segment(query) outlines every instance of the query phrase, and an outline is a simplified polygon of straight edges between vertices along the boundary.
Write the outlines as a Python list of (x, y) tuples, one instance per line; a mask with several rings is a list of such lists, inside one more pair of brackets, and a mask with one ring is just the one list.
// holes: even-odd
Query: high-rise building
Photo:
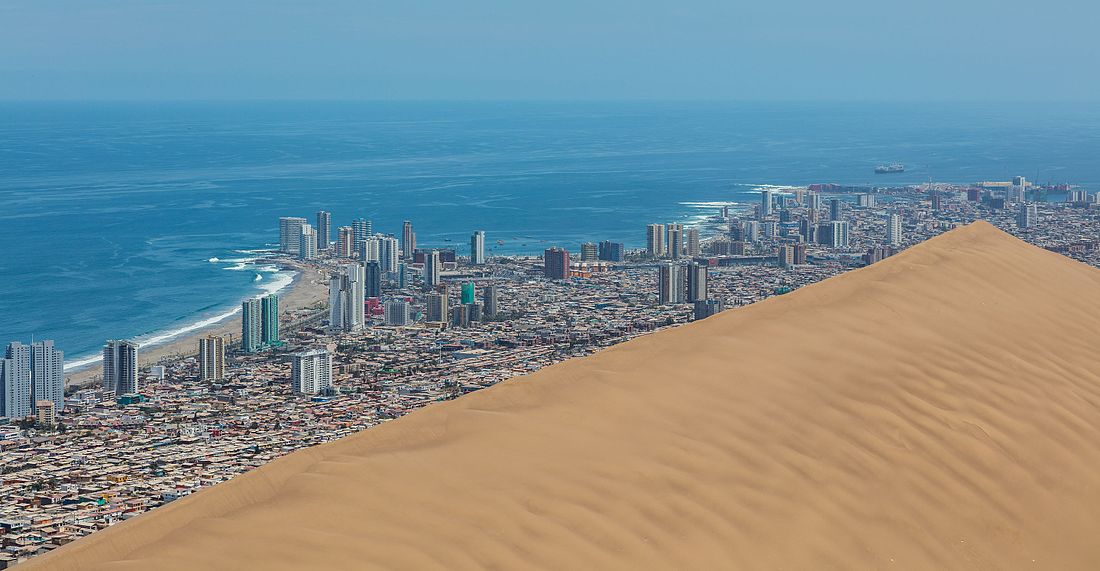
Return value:
[(396, 273), (399, 264), (400, 256), (398, 240), (394, 236), (388, 235), (377, 235), (373, 238), (378, 241), (378, 259), (382, 272), (388, 274)]
[(211, 335), (200, 339), (198, 343), (199, 347), (199, 358), (200, 380), (223, 380), (225, 377), (225, 362), (224, 339), (219, 336), (215, 336)]
[(403, 222), (401, 242), (401, 247), (402, 257), (407, 260), (411, 260), (416, 249), (416, 238), (411, 221), (407, 220)]
[(685, 295), (684, 272), (684, 266), (677, 264), (668, 263), (660, 265), (658, 273), (658, 300), (661, 305), (667, 304), (682, 303)]
[(934, 189), (931, 193), (931, 205), (933, 212), (937, 213), (941, 211), (942, 207), (942, 197), (940, 192)]
[(331, 213), (323, 210), (316, 213), (316, 219), (315, 234), (317, 251), (327, 251), (330, 245), (331, 231)]
[(380, 242), (373, 237), (371, 237), (359, 243), (359, 259), (363, 262), (379, 262), (381, 257)]
[(354, 237), (354, 242), (353, 246), (355, 252), (361, 252), (362, 244), (365, 242), (373, 235), (372, 221), (361, 218), (353, 221), (352, 225)]
[(384, 305), (384, 317), (386, 326), (407, 326), (410, 322), (410, 308), (409, 303), (403, 300), (389, 300)]
[(649, 224), (647, 227), (647, 253), (650, 258), (659, 258), (665, 256), (665, 243), (666, 229), (663, 224)]
[(342, 267), (341, 271), (332, 277), (330, 283), (330, 328), (337, 331), (349, 332), (360, 331), (364, 325), (365, 284), (362, 266), (358, 264), (348, 264)]
[(469, 327), (469, 314), (467, 305), (457, 305), (452, 308), (451, 323), (452, 327), (460, 328)]
[(32, 343), (30, 347), (31, 365), (31, 398), (36, 401), (46, 400), (54, 403), (54, 409), (59, 412), (64, 410), (64, 359), (63, 352), (55, 348), (52, 339)]
[(0, 416), (15, 419), (20, 419), (33, 414), (33, 391), (31, 367), (31, 348), (18, 342), (12, 342), (7, 347), (4, 358), (0, 360)]
[(684, 233), (685, 243), (685, 254), (689, 257), (699, 256), (701, 253), (700, 236), (698, 228), (691, 227), (685, 229)]
[(336, 256), (342, 258), (351, 258), (355, 252), (354, 246), (355, 242), (354, 233), (354, 229), (349, 226), (342, 226), (338, 228)]
[(279, 322), (279, 300), (277, 294), (269, 294), (260, 298), (261, 312), (261, 331), (260, 340), (263, 346), (270, 347), (281, 345)]
[(625, 257), (625, 245), (621, 243), (604, 240), (599, 244), (598, 259), (603, 261), (620, 262), (624, 261)]
[(136, 393), (140, 390), (137, 366), (138, 358), (138, 347), (135, 342), (123, 340), (109, 340), (104, 347), (103, 354), (103, 381), (105, 389), (112, 390), (118, 395)]
[(485, 263), (485, 232), (480, 230), (473, 232), (471, 239), (471, 255), (470, 253), (471, 264), (478, 265)]
[(326, 348), (315, 348), (309, 350), (293, 354), (292, 359), (291, 384), (294, 392), (298, 394), (319, 394), (332, 386), (332, 357)]
[(1031, 228), (1036, 225), (1037, 217), (1037, 208), (1035, 204), (1021, 204), (1017, 219), (1018, 227), (1022, 229), (1027, 228)]
[(380, 262), (369, 261), (363, 264), (364, 278), (364, 292), (365, 298), (380, 298), (382, 295), (382, 272)]
[(797, 243), (793, 245), (794, 253), (794, 263), (797, 265), (803, 265), (808, 264), (807, 247), (806, 243)]
[(466, 309), (467, 318), (469, 323), (482, 322), (482, 307), (476, 303), (463, 304)]
[(396, 276), (397, 286), (400, 289), (404, 289), (408, 284), (408, 269), (407, 265), (403, 262), (399, 262), (397, 266)]
[(438, 250), (432, 250), (426, 253), (423, 270), (423, 284), (425, 289), (430, 289), (434, 288), (441, 283), (442, 261), (441, 256)]
[(547, 279), (556, 280), (563, 280), (570, 278), (570, 259), (569, 252), (565, 249), (554, 247), (544, 250), (544, 275)]
[(782, 268), (791, 268), (795, 263), (794, 246), (791, 244), (783, 244), (778, 247), (777, 254), (777, 264)]
[(847, 221), (833, 221), (829, 223), (829, 245), (834, 248), (847, 248), (849, 245), (849, 225)]
[(666, 225), (667, 231), (667, 242), (666, 253), (669, 258), (676, 259), (682, 257), (684, 251), (683, 244), (683, 225), (679, 223), (671, 223)]
[(752, 243), (760, 242), (761, 238), (761, 226), (760, 222), (752, 220), (744, 221), (742, 232), (743, 240)]
[(497, 317), (499, 311), (498, 298), (498, 288), (494, 283), (483, 287), (483, 313), (485, 317), (491, 319)]
[(886, 243), (890, 245), (896, 246), (901, 244), (902, 239), (901, 216), (895, 213), (890, 213), (887, 218), (886, 233)]
[(864, 208), (872, 208), (876, 206), (876, 197), (874, 194), (866, 193), (862, 193), (857, 196), (857, 203), (859, 207)]
[(806, 201), (806, 205), (808, 210), (818, 210), (821, 206), (821, 196), (818, 192), (810, 191), (807, 195)]
[(41, 426), (52, 427), (57, 424), (57, 414), (56, 403), (51, 400), (38, 400), (35, 404), (35, 410), (36, 424)]
[(300, 231), (300, 242), (298, 254), (299, 258), (303, 260), (311, 260), (316, 258), (318, 253), (317, 244), (318, 238), (315, 230), (310, 224), (302, 224)]
[(724, 305), (722, 300), (702, 300), (694, 302), (693, 320), (700, 320), (714, 315), (724, 310)]
[(252, 353), (260, 350), (264, 347), (263, 336), (262, 303), (259, 298), (245, 300), (242, 304), (242, 332), (241, 336), (242, 350), (247, 353)]
[(686, 290), (687, 294), (686, 301), (690, 302), (694, 302), (707, 299), (708, 295), (708, 266), (703, 263), (692, 263), (686, 267), (687, 273), (687, 286)]
[(448, 313), (448, 297), (446, 291), (436, 293), (430, 293), (427, 295), (426, 308), (426, 313), (425, 320), (431, 322), (442, 322), (446, 320)]
[(842, 216), (842, 201), (838, 198), (834, 198), (829, 201), (829, 221), (837, 221), (841, 220)]
[(817, 230), (817, 224), (815, 220), (812, 220), (808, 218), (799, 221), (799, 233), (805, 242), (816, 242)]
[(759, 213), (762, 219), (771, 215), (773, 206), (773, 191), (766, 189), (761, 192), (761, 203)]
[(461, 304), (470, 304), (475, 303), (476, 295), (474, 282), (463, 282), (461, 288)]
[(589, 242), (581, 243), (581, 254), (580, 261), (585, 262), (591, 262), (598, 261), (598, 248), (596, 243)]
[(284, 253), (299, 255), (302, 227), (307, 224), (307, 219), (298, 217), (282, 217), (279, 219), (280, 241), (280, 251)]

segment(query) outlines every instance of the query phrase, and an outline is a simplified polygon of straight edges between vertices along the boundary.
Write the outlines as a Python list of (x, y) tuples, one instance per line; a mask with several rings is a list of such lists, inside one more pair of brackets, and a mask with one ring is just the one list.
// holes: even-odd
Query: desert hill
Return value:
[(690, 325), (660, 332), (426, 409), (334, 443), (300, 451), (237, 478), (33, 559), (18, 569), (208, 570), (217, 569), (1100, 569), (1100, 271), (1019, 241), (982, 222), (939, 236), (876, 265)]

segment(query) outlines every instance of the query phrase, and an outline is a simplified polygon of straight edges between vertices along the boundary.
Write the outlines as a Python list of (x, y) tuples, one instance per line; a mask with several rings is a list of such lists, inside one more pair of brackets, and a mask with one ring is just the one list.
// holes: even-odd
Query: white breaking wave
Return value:
[[(233, 308), (176, 329), (139, 336), (133, 340), (138, 343), (139, 349), (157, 346), (193, 332), (212, 326), (233, 316), (241, 311), (241, 307), (238, 305)], [(291, 271), (284, 272), (280, 271), (274, 275), (273, 279), (256, 283), (263, 292), (262, 295), (277, 293), (291, 285), (297, 272)], [(102, 358), (102, 354), (97, 354), (78, 358), (65, 364), (64, 371), (69, 372), (100, 363)]]
[(694, 208), (711, 208), (716, 209), (725, 206), (735, 206), (741, 203), (740, 202), (734, 201), (712, 201), (710, 202), (681, 202), (678, 204)]
[(220, 262), (220, 259), (216, 257), (212, 257), (208, 259), (208, 262), (212, 263), (216, 263)]
[(241, 271), (245, 270), (249, 268), (249, 264), (241, 262), (243, 263), (238, 263), (232, 266), (223, 268), (224, 270), (237, 271)]
[(263, 278), (264, 277), (260, 274), (256, 274), (254, 278), (254, 281), (261, 281)]
[(264, 290), (265, 294), (270, 294), (277, 293), (293, 283), (296, 272), (281, 272), (274, 275), (272, 280), (259, 284), (260, 289)]

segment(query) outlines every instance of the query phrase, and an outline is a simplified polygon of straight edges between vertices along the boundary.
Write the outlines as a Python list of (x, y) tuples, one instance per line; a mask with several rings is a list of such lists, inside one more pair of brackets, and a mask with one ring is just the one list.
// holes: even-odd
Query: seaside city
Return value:
[(239, 335), (202, 335), (189, 353), (146, 364), (136, 341), (106, 340), (100, 376), (66, 380), (63, 349), (49, 340), (11, 341), (0, 360), (0, 569), (218, 483), (301, 448), (331, 441), (445, 400), (640, 336), (792, 291), (846, 271), (870, 265), (959, 225), (983, 219), (1033, 244), (1100, 267), (1097, 196), (1069, 185), (1039, 185), (1017, 176), (1008, 182), (871, 187), (818, 184), (805, 187), (765, 187), (757, 204), (715, 205), (712, 215), (694, 226), (658, 222), (637, 230), (647, 246), (637, 251), (608, 240), (549, 247), (539, 256), (487, 256), (491, 235), (472, 229), (468, 248), (418, 248), (413, 223), (406, 220), (398, 234), (379, 233), (366, 218), (334, 226), (332, 213), (278, 219), (279, 249), (267, 261), (292, 271), (316, 271), (327, 283), (328, 299), (304, 307), (282, 308), (277, 293), (243, 301)]

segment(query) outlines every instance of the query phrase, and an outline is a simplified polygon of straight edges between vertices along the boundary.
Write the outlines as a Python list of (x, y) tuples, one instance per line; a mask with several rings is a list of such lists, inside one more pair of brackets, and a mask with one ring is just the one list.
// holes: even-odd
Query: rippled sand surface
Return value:
[(795, 569), (1100, 569), (1100, 271), (1025, 244), (981, 222), (928, 241), (881, 263), (697, 323), (645, 337), (435, 406), (334, 443), (296, 452), (267, 466), (34, 559), (23, 568), (31, 569)]

